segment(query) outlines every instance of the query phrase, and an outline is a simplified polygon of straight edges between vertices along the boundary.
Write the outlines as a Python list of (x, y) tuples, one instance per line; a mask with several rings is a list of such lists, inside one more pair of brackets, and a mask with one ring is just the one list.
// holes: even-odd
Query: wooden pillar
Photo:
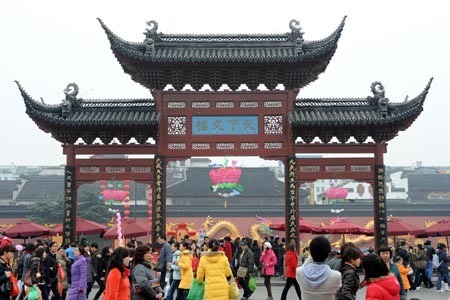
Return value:
[(374, 225), (375, 247), (377, 249), (383, 244), (388, 244), (387, 221), (387, 217), (386, 210), (387, 212), (386, 198), (385, 191), (386, 193), (385, 184), (386, 179), (385, 172), (385, 168), (383, 156), (383, 152), (384, 146), (378, 143), (377, 142), (375, 153), (375, 164), (374, 177), (373, 188), (374, 217)]
[(289, 243), (294, 242), (298, 251), (300, 245), (299, 232), (299, 220), (298, 197), (297, 172), (296, 156), (286, 157), (285, 166), (285, 185), (286, 189), (285, 196), (285, 206), (286, 242)]
[(166, 200), (165, 185), (166, 169), (165, 156), (155, 155), (154, 162), (154, 187), (153, 202), (152, 235), (152, 242), (156, 241), (157, 237), (163, 234), (165, 235), (166, 219)]
[(74, 145), (65, 145), (66, 160), (66, 164), (64, 176), (64, 208), (63, 231), (63, 245), (68, 246), (73, 242), (77, 240), (76, 228), (77, 208), (77, 187), (76, 176), (75, 155)]

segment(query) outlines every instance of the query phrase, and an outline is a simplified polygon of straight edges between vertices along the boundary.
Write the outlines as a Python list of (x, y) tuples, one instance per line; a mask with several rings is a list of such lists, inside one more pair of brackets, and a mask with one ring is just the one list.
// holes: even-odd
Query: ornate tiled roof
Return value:
[(43, 131), (52, 133), (53, 137), (60, 142), (72, 144), (79, 138), (83, 139), (85, 143), (90, 144), (98, 137), (105, 143), (109, 143), (114, 137), (118, 138), (121, 143), (126, 143), (133, 137), (140, 143), (145, 143), (148, 138), (155, 137), (158, 131), (158, 127), (161, 116), (156, 110), (155, 102), (151, 99), (120, 99), (98, 100), (75, 98), (79, 87), (75, 84), (69, 84), (65, 92), (67, 97), (58, 105), (50, 105), (34, 100), (23, 88), (18, 82), (16, 82), (24, 100), (26, 108), (26, 112), (36, 123)]
[(422, 111), (424, 102), (433, 78), (431, 78), (423, 91), (416, 97), (410, 100), (406, 99), (401, 103), (390, 103), (388, 98), (385, 97), (384, 87), (378, 82), (372, 83), (372, 89), (374, 96), (369, 96), (365, 98), (347, 99), (298, 99), (295, 103), (295, 110), (289, 113), (288, 117), (292, 127), (293, 136), (302, 138), (304, 142), (309, 143), (316, 137), (320, 138), (322, 142), (328, 142), (335, 136), (340, 142), (345, 142), (352, 136), (359, 142), (364, 142), (368, 137), (372, 137), (375, 142), (385, 142), (395, 137), (399, 132), (407, 129)]
[(337, 47), (337, 43), (344, 27), (345, 17), (336, 30), (328, 37), (318, 41), (305, 41), (298, 21), (292, 20), (289, 25), (292, 32), (281, 34), (264, 34), (204, 35), (166, 34), (157, 32), (158, 26), (157, 22), (151, 21), (147, 23), (150, 27), (145, 32), (145, 40), (139, 44), (126, 41), (116, 35), (99, 19), (102, 26), (106, 33), (111, 45), (111, 49), (122, 66), (125, 72), (131, 75), (132, 79), (148, 88), (161, 90), (168, 84), (172, 84), (176, 90), (181, 90), (187, 83), (197, 90), (205, 84), (209, 84), (213, 90), (217, 90), (225, 83), (234, 91), (242, 84), (246, 84), (251, 90), (255, 90), (259, 84), (264, 84), (267, 88), (273, 90), (280, 82), (288, 89), (300, 88), (315, 80), (326, 68)]

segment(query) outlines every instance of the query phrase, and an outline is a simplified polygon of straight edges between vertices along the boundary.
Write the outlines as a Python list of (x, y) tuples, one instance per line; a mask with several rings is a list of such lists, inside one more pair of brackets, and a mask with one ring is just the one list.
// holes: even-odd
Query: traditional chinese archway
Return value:
[[(150, 20), (143, 43), (129, 43), (115, 35), (103, 22), (99, 20), (110, 42), (112, 51), (124, 70), (135, 81), (149, 89), (153, 99), (123, 100), (93, 100), (77, 98), (78, 86), (70, 83), (65, 91), (66, 97), (59, 106), (52, 106), (33, 100), (18, 83), (28, 114), (40, 128), (62, 143), (67, 158), (66, 177), (66, 216), (64, 223), (66, 243), (75, 239), (76, 191), (79, 184), (90, 181), (125, 179), (149, 183), (153, 190), (152, 238), (164, 233), (166, 211), (165, 188), (166, 165), (171, 161), (200, 156), (257, 156), (267, 159), (284, 161), (286, 170), (285, 175), (286, 190), (285, 197), (286, 239), (299, 244), (298, 216), (298, 192), (301, 183), (325, 178), (362, 180), (372, 184), (374, 191), (375, 246), (387, 241), (384, 162), (383, 156), (387, 151), (387, 142), (396, 136), (399, 131), (407, 129), (423, 110), (423, 104), (431, 83), (415, 98), (391, 105), (380, 82), (374, 82), (371, 87), (373, 96), (344, 99), (297, 99), (300, 89), (312, 82), (324, 71), (335, 52), (346, 18), (328, 38), (317, 41), (305, 41), (298, 21), (292, 20), (289, 25), (291, 31), (283, 34), (207, 35), (186, 35), (157, 33), (158, 23)], [(81, 155), (127, 155), (121, 158), (81, 159)], [(346, 153), (349, 157), (321, 158), (326, 154)], [(304, 158), (302, 154), (314, 154), (315, 158)], [(93, 144), (98, 137), (104, 145)], [(85, 144), (75, 144), (80, 137)], [(364, 157), (350, 157), (363, 152)], [(130, 158), (136, 154), (146, 159)], [(265, 86), (265, 90), (258, 90), (259, 85)], [(281, 90), (276, 89), (279, 84), (285, 87)], [(132, 137), (137, 144), (129, 144)], [(243, 83), (247, 89), (239, 89)]]

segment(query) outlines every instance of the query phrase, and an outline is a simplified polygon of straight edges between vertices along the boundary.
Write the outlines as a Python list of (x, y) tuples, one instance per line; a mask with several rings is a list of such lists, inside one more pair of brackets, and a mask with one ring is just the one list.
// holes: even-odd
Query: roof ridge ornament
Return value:
[(79, 88), (77, 84), (75, 83), (69, 83), (64, 90), (64, 93), (66, 97), (62, 101), (62, 105), (61, 115), (63, 118), (67, 118), (71, 113), (72, 112), (72, 108), (76, 108), (81, 106), (82, 99), (77, 99), (78, 91), (79, 93)]
[(155, 48), (155, 40), (158, 39), (157, 32), (158, 27), (158, 23), (154, 20), (151, 20), (146, 22), (146, 23), (149, 27), (145, 29), (144, 36), (145, 34), (144, 44), (146, 47), (146, 51), (145, 53), (150, 55), (154, 52)]
[(389, 99), (385, 97), (385, 89), (382, 83), (378, 81), (376, 81), (371, 84), (371, 90), (374, 95), (373, 97), (368, 96), (368, 100), (370, 100), (372, 105), (377, 105), (380, 113), (383, 118), (387, 118), (388, 114), (388, 105)]
[(289, 23), (289, 26), (291, 30), (290, 38), (289, 36), (288, 41), (290, 41), (294, 42), (295, 55), (296, 54), (303, 54), (303, 48), (302, 48), (304, 40), (303, 38), (303, 34), (304, 34), (301, 30), (300, 22), (296, 19), (292, 19)]

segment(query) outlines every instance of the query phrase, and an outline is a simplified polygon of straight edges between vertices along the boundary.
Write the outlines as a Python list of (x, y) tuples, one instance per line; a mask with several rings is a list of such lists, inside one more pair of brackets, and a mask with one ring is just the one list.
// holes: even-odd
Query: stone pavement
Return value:
[[(431, 289), (422, 288), (418, 291), (409, 291), (407, 295), (407, 300), (448, 300), (450, 296), (450, 292), (441, 293), (437, 293), (435, 288)], [(284, 287), (285, 281), (280, 277), (275, 277), (271, 279), (272, 287), (273, 299), (280, 300), (282, 291)], [(257, 280), (257, 288), (253, 294), (250, 298), (252, 300), (265, 300), (267, 296), (266, 290), (263, 283), (263, 279), (258, 277)], [(298, 299), (296, 295), (294, 287), (291, 287), (287, 296), (287, 300), (296, 300)], [(358, 291), (356, 300), (364, 300), (365, 298), (366, 289), (364, 288)], [(99, 286), (95, 285), (90, 295), (89, 299), (93, 299), (93, 298)], [(242, 289), (241, 292), (242, 297)]]

